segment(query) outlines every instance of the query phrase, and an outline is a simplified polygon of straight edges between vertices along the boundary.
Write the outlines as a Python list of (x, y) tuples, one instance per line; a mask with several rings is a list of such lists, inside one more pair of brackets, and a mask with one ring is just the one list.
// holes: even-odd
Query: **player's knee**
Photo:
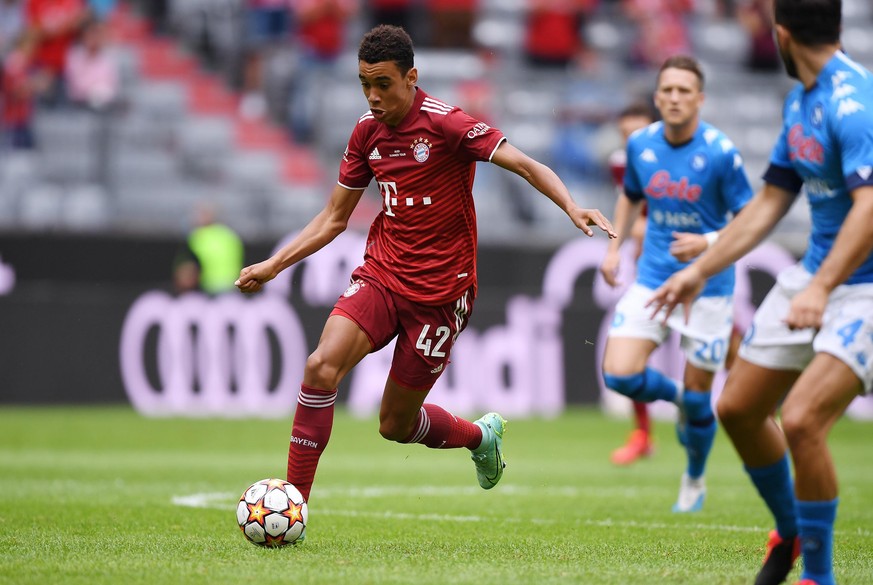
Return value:
[(604, 372), (603, 376), (605, 384), (609, 388), (623, 395), (633, 398), (642, 390), (645, 382), (645, 375), (643, 372), (627, 375), (618, 375)]
[(713, 412), (711, 404), (711, 393), (708, 391), (694, 391), (689, 389), (682, 396), (683, 407), (687, 418), (691, 421), (701, 421), (708, 420), (713, 418)]
[(820, 429), (824, 428), (824, 425), (806, 412), (798, 408), (787, 406), (782, 409), (781, 416), (781, 420), (782, 428), (791, 449), (794, 450), (802, 446), (806, 443), (821, 440)]
[(336, 388), (339, 383), (339, 368), (335, 365), (326, 360), (322, 354), (317, 351), (311, 354), (306, 361), (304, 377), (311, 385), (322, 388)]
[(729, 379), (716, 404), (716, 414), (722, 426), (729, 432), (733, 430), (742, 433), (747, 432), (747, 429), (755, 429), (765, 422), (770, 412), (760, 412), (748, 399), (745, 392), (737, 391), (737, 386), (732, 386)]
[(733, 400), (722, 394), (716, 404), (716, 413), (719, 420), (724, 427), (731, 428), (737, 425), (743, 420), (744, 414), (743, 409)]
[(412, 431), (411, 424), (394, 417), (380, 418), (379, 433), (384, 439), (395, 442), (404, 442), (410, 435)]

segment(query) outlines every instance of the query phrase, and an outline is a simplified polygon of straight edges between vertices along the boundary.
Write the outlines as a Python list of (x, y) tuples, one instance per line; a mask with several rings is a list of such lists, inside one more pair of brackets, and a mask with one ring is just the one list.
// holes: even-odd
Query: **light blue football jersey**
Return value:
[[(809, 244), (802, 261), (804, 268), (814, 274), (833, 246), (836, 237), (852, 205), (850, 191), (860, 186), (873, 184), (873, 74), (841, 52), (837, 52), (821, 71), (814, 86), (807, 91), (800, 83), (787, 96), (784, 105), (782, 131), (771, 154), (770, 166), (764, 176), (766, 182), (796, 192), (805, 185), (811, 213), (812, 226)], [(849, 284), (873, 282), (873, 254), (845, 282)]]
[[(680, 145), (672, 145), (665, 139), (663, 122), (657, 122), (633, 134), (627, 144), (627, 168), (624, 181), (624, 192), (633, 202), (646, 198), (648, 212), (646, 233), (637, 269), (637, 282), (654, 290), (687, 263), (676, 260), (668, 251), (675, 232), (705, 233), (719, 230), (725, 226), (731, 214), (737, 214), (753, 196), (740, 153), (724, 133), (701, 120), (692, 140)], [(708, 279), (701, 296), (723, 296), (732, 294), (735, 280), (734, 267), (730, 267)]]

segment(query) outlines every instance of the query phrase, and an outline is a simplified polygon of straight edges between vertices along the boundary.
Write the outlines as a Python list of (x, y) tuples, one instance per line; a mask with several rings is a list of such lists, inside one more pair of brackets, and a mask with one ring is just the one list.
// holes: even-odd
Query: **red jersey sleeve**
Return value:
[(377, 123), (371, 114), (365, 114), (358, 121), (353, 130), (340, 164), (338, 184), (349, 189), (365, 189), (373, 178), (373, 172), (368, 162), (368, 154), (364, 152), (367, 131), (369, 126)]
[(499, 145), (506, 138), (500, 130), (491, 127), (485, 123), (472, 117), (462, 110), (454, 109), (444, 118), (443, 131), (449, 145), (459, 159), (470, 162), (481, 161), (489, 161)]

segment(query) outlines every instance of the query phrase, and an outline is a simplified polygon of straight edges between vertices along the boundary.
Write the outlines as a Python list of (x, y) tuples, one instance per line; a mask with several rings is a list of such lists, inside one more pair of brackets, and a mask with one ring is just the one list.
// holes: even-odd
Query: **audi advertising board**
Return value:
[[(127, 238), (14, 235), (0, 236), (0, 403), (61, 404), (130, 403), (142, 414), (157, 416), (238, 416), (285, 417), (293, 411), (306, 357), (312, 351), (335, 299), (347, 288), (349, 273), (360, 263), (365, 236), (348, 232), (306, 261), (283, 272), (259, 294), (248, 296), (233, 292), (211, 297), (198, 293), (174, 294), (171, 290), (171, 265), (179, 242)], [(610, 289), (596, 274), (607, 243), (603, 238), (578, 238), (556, 249), (484, 246), (479, 254), (480, 292), (470, 324), (458, 339), (450, 366), (432, 392), (433, 400), (460, 414), (496, 409), (513, 417), (557, 415), (567, 404), (598, 403), (616, 412), (626, 408), (626, 400), (603, 389), (598, 367), (612, 308), (622, 291)], [(739, 263), (736, 296), (736, 322), (744, 328), (779, 270), (794, 260), (774, 244), (765, 244)], [(340, 397), (354, 413), (367, 416), (376, 412), (393, 350), (390, 346), (366, 358), (341, 385)], [(683, 361), (675, 338), (652, 356), (656, 364), (672, 375), (680, 373)], [(248, 260), (258, 260), (273, 252), (270, 245), (248, 245)], [(632, 282), (633, 261), (628, 256), (623, 263), (622, 282)], [(853, 408), (863, 413), (867, 403)]]

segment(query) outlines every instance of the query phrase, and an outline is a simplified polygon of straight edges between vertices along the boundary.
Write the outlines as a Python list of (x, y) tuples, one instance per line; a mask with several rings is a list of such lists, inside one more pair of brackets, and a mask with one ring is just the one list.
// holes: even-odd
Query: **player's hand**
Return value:
[(791, 330), (809, 328), (819, 329), (822, 324), (823, 315), (828, 301), (829, 293), (824, 287), (811, 282), (806, 288), (795, 295), (790, 304), (789, 311), (784, 321)]
[(682, 232), (672, 232), (673, 240), (670, 245), (669, 250), (670, 254), (681, 262), (688, 262), (702, 253), (708, 248), (708, 243), (705, 237), (701, 234)]
[(264, 284), (275, 278), (278, 273), (269, 259), (262, 262), (245, 267), (241, 270), (239, 278), (234, 283), (241, 292), (246, 293), (252, 293), (260, 291)]
[(621, 285), (621, 283), (618, 279), (620, 260), (620, 254), (618, 250), (608, 250), (600, 266), (600, 272), (607, 284), (614, 288)]
[(674, 274), (654, 292), (653, 296), (646, 302), (646, 307), (652, 309), (651, 318), (654, 319), (663, 310), (662, 322), (666, 324), (667, 320), (677, 305), (683, 305), (686, 323), (688, 321), (692, 303), (703, 289), (706, 280), (693, 264)]
[(594, 232), (587, 226), (596, 226), (605, 231), (610, 239), (617, 237), (612, 225), (600, 211), (596, 209), (592, 209), (576, 208), (571, 214), (571, 218), (576, 226), (584, 232), (589, 237), (593, 236)]

